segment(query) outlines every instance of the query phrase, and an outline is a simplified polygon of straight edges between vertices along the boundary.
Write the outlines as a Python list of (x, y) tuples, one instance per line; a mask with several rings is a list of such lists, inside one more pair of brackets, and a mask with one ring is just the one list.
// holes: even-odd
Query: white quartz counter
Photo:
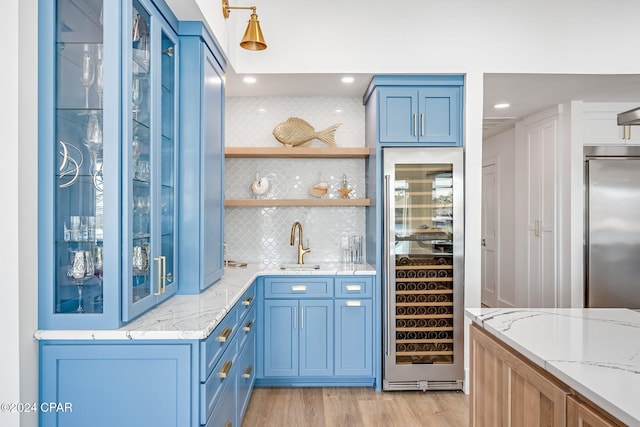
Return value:
[(176, 295), (120, 329), (112, 330), (39, 330), (34, 333), (34, 337), (39, 340), (164, 340), (180, 339), (195, 340), (207, 338), (229, 310), (240, 298), (258, 276), (289, 275), (376, 275), (375, 270), (367, 265), (361, 266), (357, 269), (346, 270), (339, 265), (321, 265), (321, 269), (309, 271), (305, 270), (294, 271), (290, 270), (285, 271), (269, 269), (259, 265), (250, 265), (245, 268), (226, 268), (222, 279), (198, 295)]
[(620, 420), (632, 426), (640, 426), (640, 312), (623, 309), (466, 309), (466, 316), (496, 337)]

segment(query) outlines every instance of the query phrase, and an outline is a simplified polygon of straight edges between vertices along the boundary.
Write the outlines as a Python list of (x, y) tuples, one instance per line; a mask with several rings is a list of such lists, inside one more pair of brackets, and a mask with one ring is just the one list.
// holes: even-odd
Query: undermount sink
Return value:
[(318, 270), (320, 269), (320, 265), (316, 264), (281, 264), (279, 267), (280, 270), (292, 270), (303, 271)]

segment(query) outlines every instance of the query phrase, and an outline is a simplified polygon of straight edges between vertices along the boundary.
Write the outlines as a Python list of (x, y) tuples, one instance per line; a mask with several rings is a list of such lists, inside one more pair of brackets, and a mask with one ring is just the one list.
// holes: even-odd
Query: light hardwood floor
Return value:
[(254, 388), (242, 427), (264, 427), (276, 426), (281, 427), (408, 427), (461, 427), (468, 426), (468, 396), (461, 392), (442, 392), (400, 391), (376, 393), (372, 388), (335, 387), (337, 388)]

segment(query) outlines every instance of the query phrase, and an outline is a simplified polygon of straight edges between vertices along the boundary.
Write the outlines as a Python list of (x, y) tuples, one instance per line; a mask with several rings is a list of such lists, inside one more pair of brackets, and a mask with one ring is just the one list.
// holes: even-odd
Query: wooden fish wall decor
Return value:
[(314, 139), (318, 139), (331, 147), (336, 147), (335, 138), (335, 131), (341, 124), (335, 124), (322, 131), (318, 132), (306, 121), (297, 117), (290, 117), (284, 122), (277, 125), (272, 132), (276, 139), (287, 147), (292, 147), (306, 144)]

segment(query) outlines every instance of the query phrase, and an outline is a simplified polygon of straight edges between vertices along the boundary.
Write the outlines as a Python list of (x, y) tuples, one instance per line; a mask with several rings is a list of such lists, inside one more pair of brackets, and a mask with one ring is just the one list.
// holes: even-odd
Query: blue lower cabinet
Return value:
[(377, 385), (377, 373), (374, 346), (380, 343), (373, 338), (376, 318), (373, 309), (374, 303), (373, 278), (368, 276), (308, 277), (288, 277), (264, 278), (264, 286), (258, 286), (258, 318), (263, 320), (258, 329), (258, 364), (256, 384), (260, 386), (331, 386), (335, 385), (356, 386)]
[(335, 300), (335, 376), (373, 376), (373, 371), (373, 317), (371, 300)]
[(71, 405), (69, 411), (40, 411), (39, 425), (44, 427), (51, 426), (79, 427), (92, 426), (165, 426), (169, 427), (193, 425), (192, 408), (192, 353), (196, 347), (194, 343), (181, 345), (110, 343), (106, 344), (86, 343), (52, 343), (46, 342), (41, 344), (40, 357), (40, 402), (53, 402)]
[(216, 404), (206, 424), (207, 427), (233, 427), (239, 425), (236, 420), (236, 395), (237, 379), (235, 375), (232, 375), (224, 385), (220, 393), (219, 399), (216, 400)]
[(266, 300), (265, 305), (265, 350), (264, 355), (265, 365), (264, 372), (265, 376), (285, 377), (310, 376), (333, 376), (333, 300)]

